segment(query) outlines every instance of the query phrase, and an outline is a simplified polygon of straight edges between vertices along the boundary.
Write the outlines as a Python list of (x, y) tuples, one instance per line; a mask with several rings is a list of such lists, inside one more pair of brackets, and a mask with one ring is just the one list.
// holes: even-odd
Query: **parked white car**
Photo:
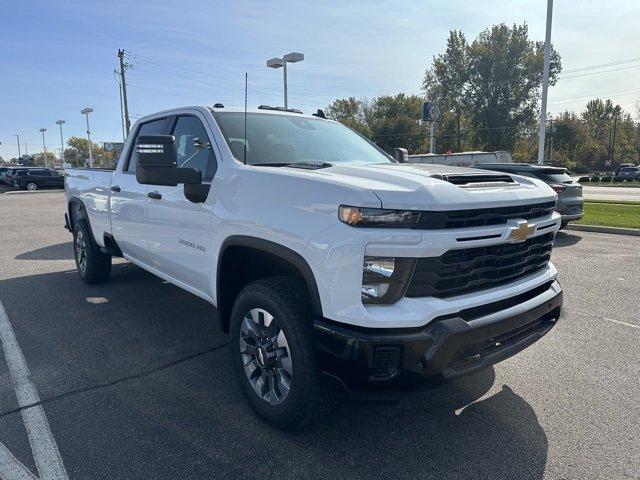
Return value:
[(560, 225), (555, 192), (541, 180), (457, 167), (398, 163), (373, 144), (341, 124), (325, 119), (321, 112), (313, 116), (266, 107), (244, 111), (221, 107), (182, 107), (139, 119), (126, 143), (115, 171), (68, 168), (66, 177), (67, 227), (73, 232), (75, 257), (80, 277), (89, 284), (108, 280), (113, 255), (120, 255), (139, 266), (213, 304), (221, 329), (229, 333), (233, 367), (245, 398), (262, 417), (278, 427), (295, 428), (308, 424), (324, 412), (334, 396), (392, 392), (414, 377), (442, 381), (473, 373), (513, 355), (545, 335), (559, 319), (563, 297), (550, 256), (555, 235)]

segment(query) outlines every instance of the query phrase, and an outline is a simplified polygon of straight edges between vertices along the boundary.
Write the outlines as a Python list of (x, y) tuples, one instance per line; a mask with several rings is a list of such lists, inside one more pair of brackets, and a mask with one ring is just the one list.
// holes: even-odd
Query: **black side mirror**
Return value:
[(144, 135), (137, 138), (135, 147), (138, 155), (136, 174), (137, 181), (142, 184), (170, 186), (177, 186), (178, 184), (197, 185), (202, 183), (202, 175), (199, 170), (192, 168), (177, 167), (177, 159), (175, 141), (175, 137), (171, 135)]

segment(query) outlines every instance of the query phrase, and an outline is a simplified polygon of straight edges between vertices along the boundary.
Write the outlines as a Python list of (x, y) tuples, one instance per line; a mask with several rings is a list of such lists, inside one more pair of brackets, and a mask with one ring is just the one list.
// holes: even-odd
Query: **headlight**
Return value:
[(364, 258), (362, 284), (361, 294), (363, 303), (388, 304), (394, 303), (404, 295), (409, 280), (412, 274), (415, 264), (415, 259), (410, 258), (376, 257), (366, 256)]
[(421, 212), (370, 208), (362, 208), (342, 205), (339, 208), (338, 216), (341, 221), (349, 225), (356, 227), (375, 227), (398, 228), (412, 228), (417, 224)]

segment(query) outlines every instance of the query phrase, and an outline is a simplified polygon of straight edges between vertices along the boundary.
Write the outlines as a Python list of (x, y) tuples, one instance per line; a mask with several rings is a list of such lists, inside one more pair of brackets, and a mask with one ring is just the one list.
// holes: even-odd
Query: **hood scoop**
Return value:
[(517, 186), (518, 184), (513, 178), (505, 174), (479, 173), (477, 174), (434, 174), (430, 176), (433, 178), (439, 179), (458, 186), (461, 188), (486, 188), (500, 186)]

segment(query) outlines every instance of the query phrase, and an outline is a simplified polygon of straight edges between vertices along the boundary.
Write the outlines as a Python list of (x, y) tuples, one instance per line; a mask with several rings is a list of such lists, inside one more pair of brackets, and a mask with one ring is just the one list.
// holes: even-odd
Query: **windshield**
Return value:
[[(246, 163), (254, 165), (265, 164), (286, 164), (302, 162), (352, 163), (388, 163), (392, 161), (386, 154), (360, 135), (341, 124), (318, 118), (314, 119), (284, 115), (247, 113), (246, 151)], [(235, 158), (242, 162), (244, 157), (244, 112), (216, 112), (215, 117), (228, 144)]]

